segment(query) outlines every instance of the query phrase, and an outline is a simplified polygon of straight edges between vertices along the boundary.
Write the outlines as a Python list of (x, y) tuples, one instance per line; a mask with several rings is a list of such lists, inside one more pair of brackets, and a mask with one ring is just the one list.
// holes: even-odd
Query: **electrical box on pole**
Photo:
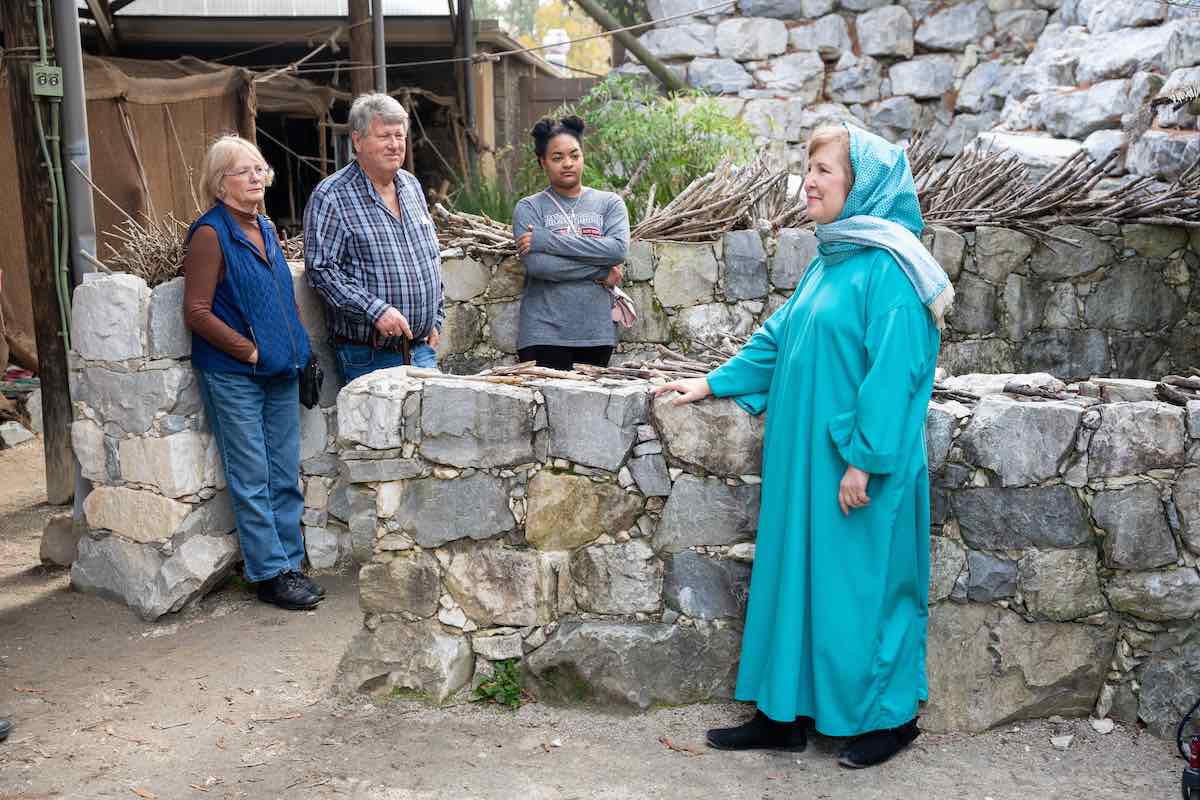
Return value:
[(30, 68), (31, 92), (36, 96), (63, 98), (63, 72), (60, 67), (41, 64), (33, 64)]

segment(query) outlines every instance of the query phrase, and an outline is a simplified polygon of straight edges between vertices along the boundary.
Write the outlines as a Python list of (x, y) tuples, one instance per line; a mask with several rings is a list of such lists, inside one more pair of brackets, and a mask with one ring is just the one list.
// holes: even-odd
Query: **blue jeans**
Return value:
[(201, 398), (223, 462), (226, 479), (231, 496), (244, 561), (246, 580), (253, 582), (265, 581), (289, 570), (299, 570), (305, 553), (300, 525), (304, 501), (299, 486), (299, 421), (298, 376), (266, 377), (196, 370)]
[[(403, 354), (390, 350), (376, 349), (366, 345), (347, 343), (340, 343), (335, 346), (339, 367), (342, 373), (343, 383), (348, 383), (361, 376), (376, 370), (400, 366), (404, 366)], [(423, 340), (411, 348), (411, 366), (423, 368), (437, 369), (436, 351)]]

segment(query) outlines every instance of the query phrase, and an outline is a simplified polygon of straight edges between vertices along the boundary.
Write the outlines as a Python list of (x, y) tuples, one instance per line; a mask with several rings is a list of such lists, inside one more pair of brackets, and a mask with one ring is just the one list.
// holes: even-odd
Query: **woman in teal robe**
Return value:
[[(760, 517), (735, 698), (756, 703), (757, 716), (743, 727), (709, 731), (709, 744), (729, 750), (756, 747), (801, 750), (806, 745), (808, 724), (827, 736), (858, 737), (838, 758), (847, 767), (867, 766), (886, 759), (915, 739), (918, 703), (927, 698), (925, 659), (929, 563), (929, 497), (924, 425), (940, 342), (939, 319), (944, 304), (926, 305), (917, 289), (945, 292), (947, 283), (911, 263), (923, 224), (905, 151), (861, 130), (840, 128), (818, 133), (831, 147), (810, 143), (809, 213), (818, 222), (819, 252), (788, 302), (771, 316), (736, 356), (701, 380), (676, 382), (657, 390), (682, 392), (675, 402), (689, 402), (709, 394), (732, 398), (753, 414), (769, 409), (765, 429)], [(844, 162), (848, 144), (852, 184), (836, 217), (823, 218), (838, 202), (836, 181), (815, 173), (839, 154)], [(877, 238), (892, 245), (861, 244)]]

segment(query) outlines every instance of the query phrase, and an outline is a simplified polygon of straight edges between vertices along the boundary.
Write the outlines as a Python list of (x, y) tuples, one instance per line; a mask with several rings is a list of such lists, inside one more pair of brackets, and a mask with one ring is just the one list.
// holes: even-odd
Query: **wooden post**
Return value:
[(350, 71), (351, 93), (355, 96), (371, 92), (373, 88), (373, 70), (364, 68), (375, 63), (373, 54), (370, 0), (349, 0), (350, 46), (350, 59), (352, 63)]
[(32, 300), (38, 357), (38, 373), (42, 394), (43, 432), (46, 469), (47, 500), (52, 504), (68, 503), (74, 493), (76, 462), (71, 448), (70, 433), (73, 416), (68, 380), (67, 355), (64, 338), (60, 331), (60, 316), (53, 259), (50, 174), (43, 160), (34, 117), (35, 112), (30, 80), (30, 65), (38, 46), (36, 8), (33, 3), (0, 2), (0, 15), (7, 46), (9, 102), (20, 192), (18, 202), (25, 232), (27, 266)]
[(478, 161), (480, 174), (483, 178), (492, 179), (496, 177), (495, 149), (496, 145), (494, 84), (494, 64), (490, 61), (484, 61), (472, 66), (475, 72), (475, 107), (479, 157)]

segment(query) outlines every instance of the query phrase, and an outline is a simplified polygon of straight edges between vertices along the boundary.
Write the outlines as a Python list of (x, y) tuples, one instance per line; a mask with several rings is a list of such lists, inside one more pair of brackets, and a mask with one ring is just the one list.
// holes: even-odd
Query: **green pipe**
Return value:
[(62, 162), (61, 131), (61, 101), (51, 100), (51, 135), (53, 163), (52, 170), (56, 193), (60, 199), (59, 206), (60, 223), (59, 228), (58, 257), (56, 263), (56, 284), (60, 305), (60, 316), (65, 347), (70, 350), (70, 321), (71, 303), (69, 283), (70, 214), (65, 187)]
[(48, 46), (44, 18), (44, 7), (43, 0), (36, 0), (36, 7), (37, 23), (40, 57), (39, 63), (43, 65), (48, 64)]

